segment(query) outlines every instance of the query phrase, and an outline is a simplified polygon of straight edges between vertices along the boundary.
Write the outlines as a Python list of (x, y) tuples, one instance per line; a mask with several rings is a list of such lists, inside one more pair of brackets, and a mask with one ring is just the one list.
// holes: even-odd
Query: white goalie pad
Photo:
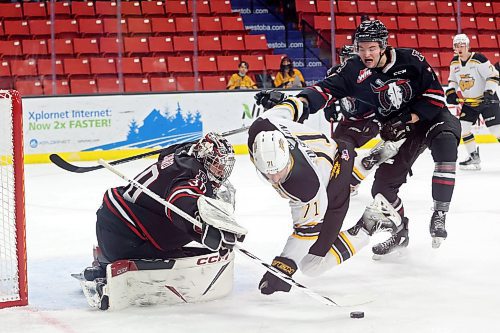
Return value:
[(246, 235), (247, 231), (244, 227), (238, 224), (234, 216), (234, 209), (232, 205), (221, 200), (214, 199), (204, 196), (200, 196), (197, 201), (200, 218), (206, 223), (218, 229), (240, 235)]
[[(101, 279), (97, 279), (93, 281), (81, 281), (82, 288), (90, 306), (106, 310), (118, 310), (131, 306), (147, 306), (161, 304), (194, 303), (208, 301), (221, 298), (227, 295), (232, 291), (234, 271), (234, 252), (230, 251), (222, 257), (217, 253), (211, 252), (197, 256), (166, 260), (120, 260), (108, 265), (106, 269), (106, 283), (101, 285), (102, 293), (97, 293), (96, 288)], [(101, 307), (104, 298), (107, 306)]]
[(364, 227), (369, 233), (369, 234), (373, 234), (379, 231), (383, 231), (388, 230), (395, 231), (401, 223), (401, 217), (394, 208), (382, 194), (378, 193), (374, 198), (373, 202), (368, 206), (366, 208), (362, 216)]

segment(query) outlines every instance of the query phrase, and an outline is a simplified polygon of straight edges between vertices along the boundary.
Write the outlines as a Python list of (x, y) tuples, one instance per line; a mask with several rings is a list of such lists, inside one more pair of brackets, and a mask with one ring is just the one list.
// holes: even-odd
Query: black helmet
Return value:
[(355, 50), (353, 45), (343, 45), (340, 50), (339, 55), (340, 57), (345, 59), (349, 59), (356, 55)]
[(387, 48), (388, 31), (385, 25), (379, 20), (368, 20), (362, 22), (357, 28), (355, 34), (355, 44), (357, 48), (358, 42), (379, 42), (381, 48)]

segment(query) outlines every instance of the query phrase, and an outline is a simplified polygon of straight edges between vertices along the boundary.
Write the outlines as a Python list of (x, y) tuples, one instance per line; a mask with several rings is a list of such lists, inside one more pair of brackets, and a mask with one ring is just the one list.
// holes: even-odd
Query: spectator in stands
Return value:
[(305, 87), (305, 81), (302, 74), (298, 69), (294, 68), (293, 63), (289, 57), (286, 56), (281, 59), (280, 69), (276, 76), (274, 80), (274, 84), (276, 88), (285, 88), (285, 89)]
[(247, 75), (249, 67), (248, 63), (245, 61), (241, 61), (238, 66), (239, 71), (231, 76), (226, 89), (232, 90), (237, 89), (256, 89), (257, 87), (255, 83), (250, 76)]

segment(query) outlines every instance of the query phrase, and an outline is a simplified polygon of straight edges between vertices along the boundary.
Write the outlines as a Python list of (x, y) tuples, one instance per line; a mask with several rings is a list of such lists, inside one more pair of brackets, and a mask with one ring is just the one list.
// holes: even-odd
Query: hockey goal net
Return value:
[(23, 305), (27, 305), (27, 280), (25, 234), (24, 185), (23, 150), (23, 134), (21, 98), (18, 92), (13, 90), (0, 90), (0, 178), (1, 182), (0, 195), (0, 308)]

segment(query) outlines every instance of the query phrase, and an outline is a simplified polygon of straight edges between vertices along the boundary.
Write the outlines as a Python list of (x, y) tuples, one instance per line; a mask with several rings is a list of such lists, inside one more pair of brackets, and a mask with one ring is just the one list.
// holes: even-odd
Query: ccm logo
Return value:
[(116, 275), (119, 275), (124, 273), (128, 271), (128, 268), (126, 267), (119, 269), (116, 271)]
[(227, 260), (228, 258), (228, 254), (225, 254), (227, 255), (220, 257), (222, 256), (216, 255), (205, 257), (199, 258), (197, 261), (197, 265), (202, 265), (219, 262), (220, 261)]

